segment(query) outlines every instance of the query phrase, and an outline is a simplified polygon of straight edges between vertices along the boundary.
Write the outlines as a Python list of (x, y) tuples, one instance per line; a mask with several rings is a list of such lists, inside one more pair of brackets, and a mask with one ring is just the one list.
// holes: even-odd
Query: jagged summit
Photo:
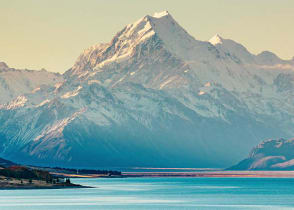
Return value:
[(254, 56), (254, 55), (247, 50), (243, 45), (235, 41), (230, 39), (226, 39), (222, 37), (218, 34), (217, 34), (209, 40), (209, 42), (221, 51), (225, 52), (225, 54), (230, 56), (231, 58), (237, 62), (249, 62), (251, 63), (255, 61)]
[(209, 41), (212, 45), (222, 44), (223, 42), (223, 38), (218, 34), (216, 34), (216, 35), (212, 37)]
[[(208, 48), (207, 43), (202, 42), (195, 40), (195, 38), (188, 34), (187, 31), (180, 26), (166, 10), (165, 12), (156, 13), (152, 16), (148, 15), (131, 24), (129, 24), (116, 34), (110, 43), (96, 45), (85, 51), (78, 59), (73, 67), (66, 75), (76, 75), (89, 70), (89, 71), (98, 70), (113, 63), (120, 63), (125, 62), (136, 55), (141, 50), (148, 48), (157, 51), (163, 48), (167, 50), (170, 53), (180, 58), (191, 59), (191, 57), (199, 57), (204, 56)], [(156, 49), (150, 45), (157, 45)], [(198, 51), (194, 51), (196, 47)]]
[[(75, 77), (96, 80), (108, 87), (115, 87), (121, 84), (135, 81), (147, 87), (159, 88), (160, 89), (170, 87), (179, 87), (188, 83), (192, 85), (191, 79), (194, 77), (198, 79), (192, 84), (198, 86), (202, 86), (198, 80), (203, 81), (217, 82), (230, 89), (246, 90), (251, 85), (245, 84), (240, 87), (240, 83), (231, 75), (238, 74), (238, 77), (243, 77), (248, 74), (247, 70), (234, 70), (234, 74), (226, 76), (222, 69), (224, 64), (221, 59), (225, 59), (229, 62), (236, 64), (246, 64), (255, 65), (256, 63), (264, 65), (264, 61), (248, 51), (244, 46), (232, 40), (224, 38), (218, 34), (211, 38), (208, 43), (197, 40), (193, 37), (183, 28), (174, 19), (169, 12), (164, 11), (151, 15), (147, 15), (131, 24), (129, 24), (116, 34), (109, 43), (95, 45), (84, 51), (78, 59), (75, 64), (65, 75), (69, 77)], [(215, 73), (211, 73), (201, 66), (209, 63), (216, 66)]]

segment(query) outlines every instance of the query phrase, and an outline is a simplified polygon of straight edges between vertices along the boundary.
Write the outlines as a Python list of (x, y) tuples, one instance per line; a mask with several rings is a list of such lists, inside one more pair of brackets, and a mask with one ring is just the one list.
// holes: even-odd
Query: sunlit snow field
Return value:
[(38, 210), (47, 209), (51, 210), (62, 209), (133, 209), (237, 209), (294, 209), (294, 179), (288, 178), (121, 178), (113, 179), (102, 178), (100, 179), (74, 179), (75, 183), (96, 187), (97, 188), (76, 189), (40, 190), (0, 190), (0, 210), (9, 209), (15, 210), (24, 209), (34, 209)]

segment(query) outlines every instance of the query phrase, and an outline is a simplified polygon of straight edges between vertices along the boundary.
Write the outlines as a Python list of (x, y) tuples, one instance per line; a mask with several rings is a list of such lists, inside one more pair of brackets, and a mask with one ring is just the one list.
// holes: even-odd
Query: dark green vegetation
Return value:
[(43, 189), (73, 187), (83, 187), (83, 186), (72, 184), (69, 178), (64, 179), (59, 177), (52, 174), (48, 171), (30, 167), (18, 165), (10, 161), (0, 158), (0, 163), (3, 165), (0, 165), (0, 189)]
[(43, 180), (49, 183), (49, 182), (53, 182), (54, 177), (49, 173), (50, 172), (34, 169), (33, 169), (23, 166), (11, 166), (7, 168), (0, 169), (0, 175), (2, 176), (19, 179), (41, 180)]

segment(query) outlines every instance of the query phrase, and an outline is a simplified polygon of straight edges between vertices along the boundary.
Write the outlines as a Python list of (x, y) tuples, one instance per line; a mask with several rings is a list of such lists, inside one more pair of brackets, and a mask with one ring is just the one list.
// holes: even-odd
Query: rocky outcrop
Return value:
[(234, 170), (294, 170), (294, 139), (285, 140), (287, 139), (282, 139), (274, 140), (272, 139), (264, 141), (254, 148), (250, 154), (249, 157), (243, 160), (236, 165), (228, 169)]

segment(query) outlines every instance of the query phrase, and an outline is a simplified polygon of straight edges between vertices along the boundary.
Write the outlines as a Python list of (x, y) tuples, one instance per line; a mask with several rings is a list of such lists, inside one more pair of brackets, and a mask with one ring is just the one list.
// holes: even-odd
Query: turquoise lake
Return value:
[(294, 209), (294, 179), (288, 178), (119, 178), (113, 179), (102, 178), (98, 179), (71, 179), (75, 183), (96, 187), (97, 188), (77, 189), (37, 190), (0, 190), (0, 210), (21, 210), (25, 209), (41, 210), (48, 209), (74, 210), (79, 209), (83, 210), (94, 209)]

